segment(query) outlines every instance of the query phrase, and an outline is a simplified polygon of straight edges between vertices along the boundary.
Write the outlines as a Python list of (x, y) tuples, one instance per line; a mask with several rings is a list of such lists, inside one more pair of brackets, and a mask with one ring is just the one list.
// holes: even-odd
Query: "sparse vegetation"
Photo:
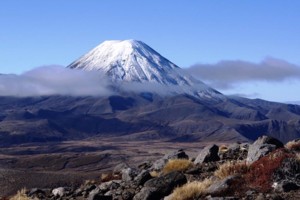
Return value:
[(91, 185), (96, 184), (96, 181), (94, 180), (85, 180), (84, 185)]
[(224, 153), (228, 151), (228, 147), (224, 145), (221, 145), (219, 148), (219, 153)]
[(26, 193), (26, 189), (24, 188), (20, 190), (17, 192), (18, 193), (9, 199), (11, 200), (32, 200), (28, 197), (27, 197)]
[(158, 177), (159, 176), (159, 172), (155, 171), (151, 171), (150, 174), (152, 177)]
[(300, 153), (297, 153), (295, 156), (295, 157), (300, 163)]
[(245, 163), (247, 162), (233, 162), (229, 161), (219, 166), (219, 169), (214, 172), (214, 175), (219, 178), (222, 179), (223, 179), (231, 175), (238, 174), (244, 174), (248, 172), (249, 168), (249, 166)]
[[(184, 159), (172, 159), (167, 161), (163, 168), (155, 171), (154, 165), (147, 164), (142, 168), (131, 168), (131, 171), (122, 170), (122, 173), (106, 172), (101, 174), (101, 179), (96, 179), (96, 181), (87, 181), (78, 188), (74, 188), (63, 187), (64, 194), (60, 195), (64, 199), (76, 198), (81, 199), (84, 193), (89, 195), (96, 187), (98, 194), (104, 194), (110, 191), (112, 199), (123, 199), (123, 194), (128, 194), (133, 199), (136, 195), (139, 199), (143, 199), (150, 195), (158, 199), (165, 197), (170, 200), (182, 200), (205, 199), (209, 196), (216, 197), (233, 197), (243, 199), (247, 191), (255, 191), (248, 195), (250, 199), (255, 199), (261, 196), (265, 199), (269, 199), (270, 195), (274, 193), (283, 199), (298, 199), (300, 183), (298, 177), (300, 166), (300, 153), (289, 147), (290, 149), (280, 147), (275, 150), (271, 149), (266, 155), (262, 155), (250, 164), (246, 161), (248, 157), (243, 157), (243, 161), (239, 160), (239, 156), (242, 150), (239, 148), (231, 148), (227, 151), (227, 147), (218, 148), (229, 155), (218, 161), (206, 162), (195, 164), (190, 160)], [(61, 188), (51, 188), (51, 190), (45, 188), (42, 192), (38, 191), (30, 192), (27, 198), (25, 189), (19, 191), (11, 200), (26, 200), (43, 197), (40, 199), (54, 199), (53, 191)], [(267, 144), (256, 147), (258, 151), (263, 151)], [(121, 181), (111, 181), (117, 178)]]
[(164, 167), (162, 171), (165, 175), (166, 174), (173, 171), (184, 171), (188, 169), (193, 166), (193, 164), (190, 160), (184, 159), (172, 159), (174, 160), (169, 160), (165, 166)]
[(105, 182), (113, 180), (120, 180), (121, 178), (121, 174), (114, 174), (111, 172), (109, 173), (102, 173), (101, 176), (101, 182)]
[(279, 168), (283, 161), (285, 159), (291, 156), (291, 155), (286, 152), (286, 150), (282, 149), (278, 149), (266, 156), (253, 163), (250, 167), (249, 171), (248, 172), (245, 176), (246, 181), (249, 186), (253, 188), (257, 189), (262, 192), (267, 192), (271, 190), (272, 188), (272, 176), (275, 170)]
[(197, 181), (191, 182), (184, 185), (175, 189), (171, 195), (171, 200), (188, 200), (197, 199), (202, 196), (206, 194), (206, 191), (209, 186), (213, 183), (211, 179), (205, 179), (205, 180), (201, 182)]
[(300, 151), (300, 140), (296, 140), (288, 142), (285, 146), (287, 149), (296, 151)]

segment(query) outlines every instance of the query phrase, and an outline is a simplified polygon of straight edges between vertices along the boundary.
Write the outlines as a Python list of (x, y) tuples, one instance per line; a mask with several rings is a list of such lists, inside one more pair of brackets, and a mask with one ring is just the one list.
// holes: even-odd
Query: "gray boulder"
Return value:
[(112, 181), (108, 181), (108, 182), (101, 183), (98, 187), (101, 191), (102, 192), (104, 193), (108, 191), (110, 188), (112, 184)]
[(119, 188), (121, 184), (120, 185), (121, 181), (119, 180), (112, 180), (114, 181), (110, 181), (102, 183), (98, 186), (98, 187), (102, 193), (105, 193), (110, 190)]
[(276, 181), (272, 186), (275, 190), (277, 192), (289, 192), (293, 190), (298, 190), (300, 188), (296, 183), (287, 181), (282, 181), (278, 183)]
[(132, 181), (137, 174), (137, 171), (131, 168), (125, 168), (127, 169), (123, 169), (122, 172), (122, 179), (124, 182), (128, 182)]
[(131, 189), (126, 189), (128, 190), (124, 190), (122, 193), (122, 200), (132, 200), (134, 196), (135, 192), (135, 190)]
[(283, 143), (282, 143), (278, 140), (269, 136), (260, 136), (251, 146), (250, 144), (246, 160), (248, 164), (250, 164), (258, 160), (262, 157), (268, 154), (278, 148), (282, 148), (283, 147)]
[(219, 148), (218, 146), (214, 144), (215, 145), (210, 145), (205, 147), (205, 148), (201, 150), (199, 154), (196, 158), (194, 162), (194, 164), (198, 164), (210, 162), (221, 160), (220, 159), (218, 154)]
[(96, 188), (90, 192), (88, 198), (88, 200), (94, 200), (98, 199), (101, 194), (100, 188)]
[(181, 149), (177, 151), (175, 151), (165, 155), (164, 157), (160, 159), (155, 161), (152, 166), (151, 169), (154, 170), (158, 171), (162, 169), (168, 161), (168, 160), (173, 159), (187, 159), (189, 158), (187, 154)]
[(142, 189), (139, 193), (135, 195), (134, 200), (145, 200), (160, 199), (170, 194), (175, 187), (180, 186), (186, 183), (188, 181), (183, 173), (177, 172), (176, 171), (165, 175), (165, 176), (154, 178), (147, 181)]
[(63, 197), (65, 194), (65, 188), (61, 187), (57, 188), (56, 188), (52, 190), (52, 194), (56, 197)]
[(112, 196), (103, 195), (103, 194), (99, 188), (97, 188), (93, 190), (89, 193), (89, 195), (87, 199), (90, 200), (111, 200), (113, 199)]
[(113, 174), (121, 174), (122, 172), (122, 170), (129, 168), (129, 165), (127, 163), (123, 162), (115, 166), (113, 170)]
[(139, 186), (139, 185), (143, 185), (146, 181), (150, 180), (152, 177), (149, 172), (150, 171), (144, 170), (143, 170), (134, 178), (134, 182)]
[(39, 194), (45, 194), (45, 191), (42, 190), (38, 188), (33, 188), (29, 191), (28, 196), (31, 196)]
[(224, 196), (229, 191), (231, 186), (233, 182), (239, 178), (239, 176), (238, 176), (232, 175), (234, 176), (230, 176), (222, 180), (218, 181), (214, 183), (209, 187), (207, 189), (207, 193), (213, 196)]
[(160, 195), (156, 192), (156, 188), (152, 187), (143, 187), (140, 192), (135, 195), (133, 199), (134, 200), (149, 200), (160, 199), (159, 196)]
[(288, 192), (292, 190), (295, 190), (300, 188), (300, 162), (295, 158), (286, 158), (282, 163), (280, 167), (273, 173), (273, 180), (276, 182), (272, 185), (277, 191), (284, 192)]

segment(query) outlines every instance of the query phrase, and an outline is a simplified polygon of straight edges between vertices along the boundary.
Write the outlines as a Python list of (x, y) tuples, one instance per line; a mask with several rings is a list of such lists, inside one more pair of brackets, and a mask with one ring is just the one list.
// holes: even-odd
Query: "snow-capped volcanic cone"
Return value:
[(124, 82), (147, 83), (152, 83), (167, 86), (177, 86), (176, 91), (187, 93), (202, 97), (223, 97), (223, 95), (203, 83), (184, 73), (179, 67), (162, 56), (157, 52), (143, 42), (135, 40), (113, 40), (109, 41), (105, 41), (80, 58), (69, 65), (68, 68), (75, 69), (80, 69), (90, 71), (94, 70), (101, 71), (108, 75), (113, 82), (126, 81)]

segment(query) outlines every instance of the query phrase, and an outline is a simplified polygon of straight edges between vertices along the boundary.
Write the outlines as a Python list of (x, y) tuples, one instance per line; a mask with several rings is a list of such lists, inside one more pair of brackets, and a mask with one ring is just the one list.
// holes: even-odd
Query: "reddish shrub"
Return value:
[(245, 180), (248, 186), (261, 192), (267, 192), (271, 190), (272, 180), (272, 176), (276, 169), (278, 169), (282, 163), (284, 159), (291, 157), (292, 155), (288, 153), (285, 149), (278, 149), (273, 152), (255, 162), (251, 165), (250, 164), (250, 169), (246, 175), (245, 176)]

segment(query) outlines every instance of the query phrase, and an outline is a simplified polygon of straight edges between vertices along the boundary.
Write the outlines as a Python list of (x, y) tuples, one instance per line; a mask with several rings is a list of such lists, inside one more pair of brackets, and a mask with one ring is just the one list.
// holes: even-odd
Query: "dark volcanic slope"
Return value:
[(252, 140), (263, 134), (271, 135), (283, 141), (287, 141), (300, 136), (300, 106), (275, 103), (259, 100), (253, 100), (242, 98), (229, 98), (224, 101), (217, 103), (204, 102), (194, 97), (181, 95), (177, 96), (161, 97), (147, 93), (138, 95), (134, 94), (118, 96), (102, 97), (69, 97), (57, 96), (24, 98), (0, 97), (0, 145), (5, 146), (13, 144), (32, 142), (39, 142), (73, 140), (95, 136), (104, 138), (115, 136), (131, 140), (160, 139), (167, 141), (190, 141), (211, 140), (237, 140), (241, 141)]

